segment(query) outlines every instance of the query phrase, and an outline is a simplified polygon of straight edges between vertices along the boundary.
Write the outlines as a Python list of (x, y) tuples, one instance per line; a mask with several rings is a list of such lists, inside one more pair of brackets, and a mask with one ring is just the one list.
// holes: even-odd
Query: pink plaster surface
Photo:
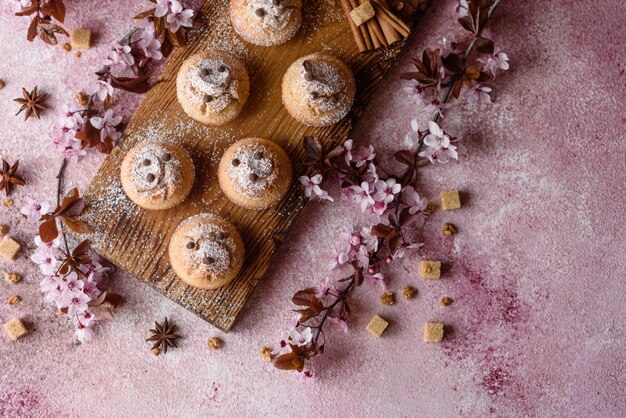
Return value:
[[(33, 332), (16, 343), (0, 335), (0, 416), (301, 416), (309, 414), (355, 416), (583, 416), (616, 417), (626, 414), (626, 222), (625, 53), (626, 5), (620, 0), (542, 1), (504, 1), (490, 28), (511, 59), (511, 70), (497, 79), (493, 105), (480, 110), (459, 109), (445, 119), (448, 129), (465, 137), (466, 150), (458, 163), (423, 170), (423, 190), (433, 201), (442, 188), (460, 188), (465, 203), (461, 211), (434, 214), (423, 232), (424, 248), (386, 270), (393, 291), (410, 284), (420, 289), (417, 299), (386, 307), (378, 303), (379, 290), (367, 285), (358, 290), (358, 313), (351, 319), (349, 334), (332, 333), (315, 382), (302, 385), (293, 374), (276, 370), (261, 361), (258, 348), (277, 343), (289, 317), (289, 298), (296, 289), (316, 284), (325, 273), (327, 259), (341, 232), (352, 229), (354, 206), (348, 201), (329, 206), (311, 202), (230, 333), (225, 335), (125, 273), (117, 272), (111, 287), (128, 299), (114, 321), (97, 327), (95, 340), (82, 346), (74, 341), (69, 323), (42, 300), (38, 286), (41, 277), (29, 259), (35, 229), (10, 208), (0, 207), (0, 219), (26, 247), (20, 259), (10, 264), (0, 260), (0, 270), (17, 270), (27, 278), (15, 287), (0, 281), (0, 320), (23, 316)], [(89, 80), (106, 53), (107, 45), (127, 31), (132, 16), (147, 6), (147, 1), (69, 1), (68, 27), (88, 26), (97, 33), (96, 46), (78, 59), (62, 50), (24, 41), (28, 21), (14, 17), (3, 3), (0, 14), (0, 77), (7, 85), (0, 92), (0, 155), (20, 161), (29, 184), (13, 194), (18, 208), (24, 196), (52, 198), (59, 157), (44, 144), (56, 111), (26, 123), (14, 115), (20, 87), (40, 86), (56, 110)], [(452, 1), (442, 1), (433, 6), (354, 133), (357, 143), (373, 143), (387, 165), (391, 153), (400, 148), (416, 106), (408, 102), (399, 73), (410, 68), (410, 58), (455, 29)], [(153, 320), (168, 316), (177, 322), (184, 337), (179, 349), (153, 359), (144, 340)], [(69, 168), (70, 180), (84, 190), (104, 158), (93, 154)], [(447, 270), (441, 282), (419, 281), (416, 266), (420, 257), (443, 259)], [(452, 330), (441, 345), (421, 343), (422, 323), (433, 320), (445, 322)], [(363, 328), (376, 312), (392, 322), (383, 338), (373, 339)], [(215, 334), (224, 339), (224, 349), (212, 353), (205, 348), (206, 339)], [(457, 238), (443, 238), (438, 231), (447, 220), (459, 227)], [(16, 292), (24, 301), (10, 308), (3, 301)], [(449, 308), (440, 308), (438, 298), (450, 295), (456, 302)], [(130, 112), (137, 103), (135, 98), (122, 105)]]

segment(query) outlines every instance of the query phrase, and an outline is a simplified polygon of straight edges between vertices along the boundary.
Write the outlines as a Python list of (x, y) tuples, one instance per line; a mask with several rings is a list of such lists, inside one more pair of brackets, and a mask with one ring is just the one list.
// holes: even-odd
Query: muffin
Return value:
[(234, 56), (224, 51), (205, 51), (193, 55), (183, 62), (177, 76), (177, 97), (184, 111), (192, 118), (205, 125), (223, 125), (235, 119), (241, 112), (249, 96), (249, 79), (247, 71), (243, 62)]
[(220, 186), (225, 195), (234, 203), (245, 208), (258, 210), (267, 208), (279, 202), (285, 195), (291, 185), (292, 177), (292, 167), (288, 156), (280, 146), (272, 141), (261, 138), (245, 138), (231, 145), (225, 152), (220, 161), (218, 168), (218, 178)]
[(278, 45), (286, 42), (296, 34), (301, 24), (302, 18), (302, 0), (230, 0), (230, 15), (232, 24), (236, 32), (247, 41), (255, 45), (266, 46)]
[(203, 289), (214, 289), (227, 285), (237, 276), (243, 264), (245, 251), (242, 239), (236, 228), (229, 221), (214, 215), (205, 213), (190, 217), (179, 224), (170, 241), (168, 249), (171, 266), (178, 277), (190, 286)]
[(121, 165), (120, 177), (122, 186), (127, 196), (140, 207), (151, 210), (159, 210), (172, 208), (180, 203), (186, 198), (192, 187), (195, 176), (195, 171), (193, 162), (187, 151), (177, 144), (166, 142), (142, 142), (132, 148), (125, 157)]
[(354, 100), (356, 88), (354, 77), (348, 66), (336, 57), (321, 53), (314, 53), (301, 58), (292, 63), (283, 78), (282, 85), (282, 101), (289, 113), (298, 121), (309, 126), (325, 126), (333, 124), (344, 118), (350, 110)]

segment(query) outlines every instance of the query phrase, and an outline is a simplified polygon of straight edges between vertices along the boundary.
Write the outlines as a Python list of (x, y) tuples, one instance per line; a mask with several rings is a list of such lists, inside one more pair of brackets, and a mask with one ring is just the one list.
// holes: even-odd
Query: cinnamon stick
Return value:
[(394, 27), (399, 32), (404, 36), (408, 36), (410, 32), (410, 27), (405, 23), (388, 8), (382, 4), (381, 4), (380, 0), (371, 0), (381, 11), (381, 18), (387, 19)]
[[(360, 31), (366, 45), (366, 50), (370, 50), (374, 48), (373, 42), (368, 30), (367, 29), (364, 25), (362, 25), (358, 27)], [(357, 0), (347, 0), (350, 4), (350, 10), (352, 10), (359, 6)], [(348, 19), (351, 20), (353, 19), (351, 17), (348, 11)]]
[(346, 15), (356, 43), (360, 53), (368, 50), (365, 40), (361, 31), (356, 25), (352, 19), (350, 15), (352, 8), (349, 0), (341, 0), (342, 6)]
[[(376, 19), (378, 19), (381, 29), (388, 43), (388, 44), (392, 44), (398, 41), (402, 38), (398, 31), (396, 31), (393, 27), (387, 20), (379, 18), (381, 13), (379, 8), (374, 4), (376, 11)], [(388, 4), (386, 0), (380, 0), (382, 5), (388, 7)]]

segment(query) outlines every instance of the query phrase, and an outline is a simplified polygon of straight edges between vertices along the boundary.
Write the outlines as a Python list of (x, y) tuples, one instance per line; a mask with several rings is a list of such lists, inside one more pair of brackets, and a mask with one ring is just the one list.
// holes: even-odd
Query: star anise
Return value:
[(3, 159), (2, 162), (2, 167), (0, 171), (0, 189), (4, 189), (6, 195), (9, 196), (12, 184), (19, 185), (24, 185), (27, 183), (21, 177), (16, 175), (15, 172), (17, 171), (19, 164), (19, 160), (16, 160), (14, 164), (10, 166), (7, 161)]
[(167, 353), (168, 347), (173, 347), (177, 348), (176, 341), (180, 336), (175, 333), (176, 329), (176, 325), (169, 322), (167, 318), (165, 318), (164, 322), (160, 324), (155, 321), (155, 328), (150, 330), (152, 336), (145, 340), (155, 342), (152, 348), (153, 350), (160, 347), (160, 350), (165, 354)]
[(23, 97), (15, 99), (14, 100), (22, 105), (16, 115), (17, 116), (23, 111), (25, 111), (25, 116), (24, 120), (26, 120), (33, 114), (39, 119), (42, 111), (48, 108), (44, 103), (45, 99), (47, 98), (47, 94), (39, 94), (37, 86), (30, 92), (23, 88), (22, 87)]

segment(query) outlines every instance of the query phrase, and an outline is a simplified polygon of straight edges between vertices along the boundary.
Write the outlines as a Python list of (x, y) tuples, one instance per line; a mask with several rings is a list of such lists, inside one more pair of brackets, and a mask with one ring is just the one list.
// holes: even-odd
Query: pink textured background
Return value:
[[(425, 249), (402, 260), (387, 272), (393, 291), (411, 283), (419, 289), (418, 299), (389, 307), (378, 304), (378, 289), (364, 285), (358, 292), (358, 313), (351, 319), (349, 334), (332, 333), (315, 383), (302, 385), (293, 374), (277, 371), (260, 360), (258, 348), (277, 342), (289, 316), (289, 299), (294, 290), (317, 283), (324, 274), (327, 258), (338, 241), (337, 232), (350, 231), (354, 206), (347, 202), (331, 205), (310, 204), (230, 334), (225, 335), (126, 274), (116, 274), (111, 287), (128, 298), (113, 322), (100, 325), (91, 344), (76, 344), (67, 321), (42, 301), (38, 286), (41, 277), (29, 259), (34, 227), (16, 215), (23, 196), (52, 198), (59, 157), (44, 145), (56, 111), (24, 124), (12, 99), (37, 83), (57, 109), (85, 84), (106, 54), (107, 45), (125, 33), (134, 14), (147, 7), (147, 1), (69, 1), (68, 27), (88, 26), (97, 33), (96, 45), (79, 59), (58, 49), (24, 40), (28, 20), (15, 17), (4, 3), (0, 12), (0, 77), (7, 85), (0, 92), (0, 155), (20, 161), (29, 184), (14, 194), (16, 208), (0, 208), (0, 223), (10, 224), (12, 234), (28, 247), (18, 261), (0, 267), (24, 273), (26, 280), (15, 287), (0, 281), (0, 321), (19, 315), (28, 321), (33, 332), (16, 343), (0, 335), (0, 416), (151, 416), (262, 415), (301, 416), (307, 414), (358, 416), (624, 416), (626, 403), (626, 234), (625, 51), (626, 7), (623, 1), (504, 1), (490, 28), (511, 59), (511, 70), (497, 79), (493, 105), (480, 110), (459, 109), (445, 119), (448, 129), (464, 137), (467, 149), (459, 163), (423, 170), (423, 191), (433, 200), (442, 188), (460, 188), (464, 193), (464, 208), (451, 213), (436, 212), (424, 230)], [(410, 57), (456, 29), (452, 1), (441, 1), (427, 14), (395, 69), (378, 92), (353, 136), (360, 144), (373, 143), (385, 161), (401, 144), (416, 106), (409, 103), (398, 73), (410, 67)], [(145, 339), (154, 319), (174, 318), (185, 338), (168, 356), (151, 357)], [(416, 267), (419, 256), (441, 258), (449, 268), (441, 282), (418, 281)], [(92, 154), (69, 169), (71, 181), (84, 190), (103, 158)], [(420, 341), (423, 321), (443, 320), (452, 330), (443, 344), (426, 345)], [(389, 318), (392, 324), (382, 339), (372, 339), (363, 328), (375, 312)], [(206, 339), (215, 334), (225, 339), (224, 349), (212, 353), (205, 348)], [(438, 231), (446, 220), (459, 226), (457, 238), (443, 238)], [(23, 296), (23, 302), (11, 308), (3, 303), (14, 292)], [(450, 308), (441, 308), (437, 302), (442, 295), (456, 300)], [(123, 104), (133, 110), (136, 101)]]

